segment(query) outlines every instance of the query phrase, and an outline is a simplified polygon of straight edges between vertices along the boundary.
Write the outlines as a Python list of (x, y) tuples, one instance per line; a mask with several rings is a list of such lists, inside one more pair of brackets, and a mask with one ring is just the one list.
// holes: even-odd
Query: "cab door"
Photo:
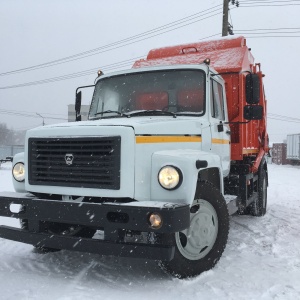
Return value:
[(226, 176), (229, 174), (230, 168), (230, 129), (228, 124), (224, 124), (224, 122), (228, 122), (228, 117), (226, 104), (225, 91), (223, 83), (215, 78), (211, 78), (210, 85), (210, 112), (211, 134), (212, 152), (218, 154), (220, 157), (223, 170), (223, 175)]

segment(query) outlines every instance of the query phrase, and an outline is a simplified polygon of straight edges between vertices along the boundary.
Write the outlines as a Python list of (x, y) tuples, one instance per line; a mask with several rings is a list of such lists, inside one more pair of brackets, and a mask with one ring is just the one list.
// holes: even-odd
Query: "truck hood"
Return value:
[(131, 127), (134, 129), (136, 135), (145, 134), (170, 134), (170, 132), (176, 133), (176, 135), (187, 134), (201, 134), (201, 127), (203, 127), (204, 120), (198, 117), (193, 117), (179, 116), (175, 118), (171, 116), (144, 116), (142, 117), (120, 118), (115, 118), (94, 120), (77, 122), (73, 122), (51, 125), (40, 127), (30, 130), (30, 133), (33, 134), (37, 131), (50, 130), (62, 128), (66, 129), (68, 128), (72, 129), (86, 127), (118, 126)]

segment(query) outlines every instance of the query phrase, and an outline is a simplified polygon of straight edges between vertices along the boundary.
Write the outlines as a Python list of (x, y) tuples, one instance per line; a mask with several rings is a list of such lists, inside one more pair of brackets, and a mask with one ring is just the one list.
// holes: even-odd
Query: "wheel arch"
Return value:
[(221, 170), (217, 167), (210, 167), (212, 168), (202, 169), (198, 174), (198, 183), (201, 182), (205, 182), (203, 181), (209, 182), (212, 184), (223, 194), (223, 180), (221, 180)]
[(258, 169), (259, 173), (261, 170), (264, 170), (266, 173), (267, 186), (269, 186), (268, 170), (267, 163), (266, 159), (264, 158), (263, 158), (259, 167), (259, 171)]

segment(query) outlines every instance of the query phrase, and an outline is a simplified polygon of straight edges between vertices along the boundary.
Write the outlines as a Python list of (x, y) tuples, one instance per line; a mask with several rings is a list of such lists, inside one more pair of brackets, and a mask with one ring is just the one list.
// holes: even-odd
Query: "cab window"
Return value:
[(214, 80), (211, 80), (211, 116), (214, 118), (221, 120), (225, 120), (224, 102), (223, 93), (223, 89), (221, 84)]

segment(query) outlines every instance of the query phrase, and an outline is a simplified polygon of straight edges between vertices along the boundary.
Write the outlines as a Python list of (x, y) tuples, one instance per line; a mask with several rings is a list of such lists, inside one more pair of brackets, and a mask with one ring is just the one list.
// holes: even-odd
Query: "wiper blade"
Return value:
[(177, 112), (177, 115), (183, 115), (194, 116), (198, 116), (204, 113), (202, 112), (204, 111), (198, 112), (191, 112), (185, 111), (187, 112)]
[(167, 111), (159, 110), (139, 110), (141, 111), (136, 111), (129, 113), (126, 114), (127, 117), (135, 116), (140, 115), (166, 115), (173, 116), (175, 118), (177, 117), (175, 113)]
[(118, 111), (108, 110), (100, 112), (94, 114), (96, 117), (96, 115), (100, 115), (108, 113), (117, 113), (118, 115), (122, 115), (124, 114)]
[(120, 111), (114, 110), (106, 110), (104, 111), (99, 111), (99, 112), (94, 114), (94, 116), (107, 114), (114, 113), (118, 114), (119, 116), (123, 116), (128, 117), (128, 114), (119, 112)]

